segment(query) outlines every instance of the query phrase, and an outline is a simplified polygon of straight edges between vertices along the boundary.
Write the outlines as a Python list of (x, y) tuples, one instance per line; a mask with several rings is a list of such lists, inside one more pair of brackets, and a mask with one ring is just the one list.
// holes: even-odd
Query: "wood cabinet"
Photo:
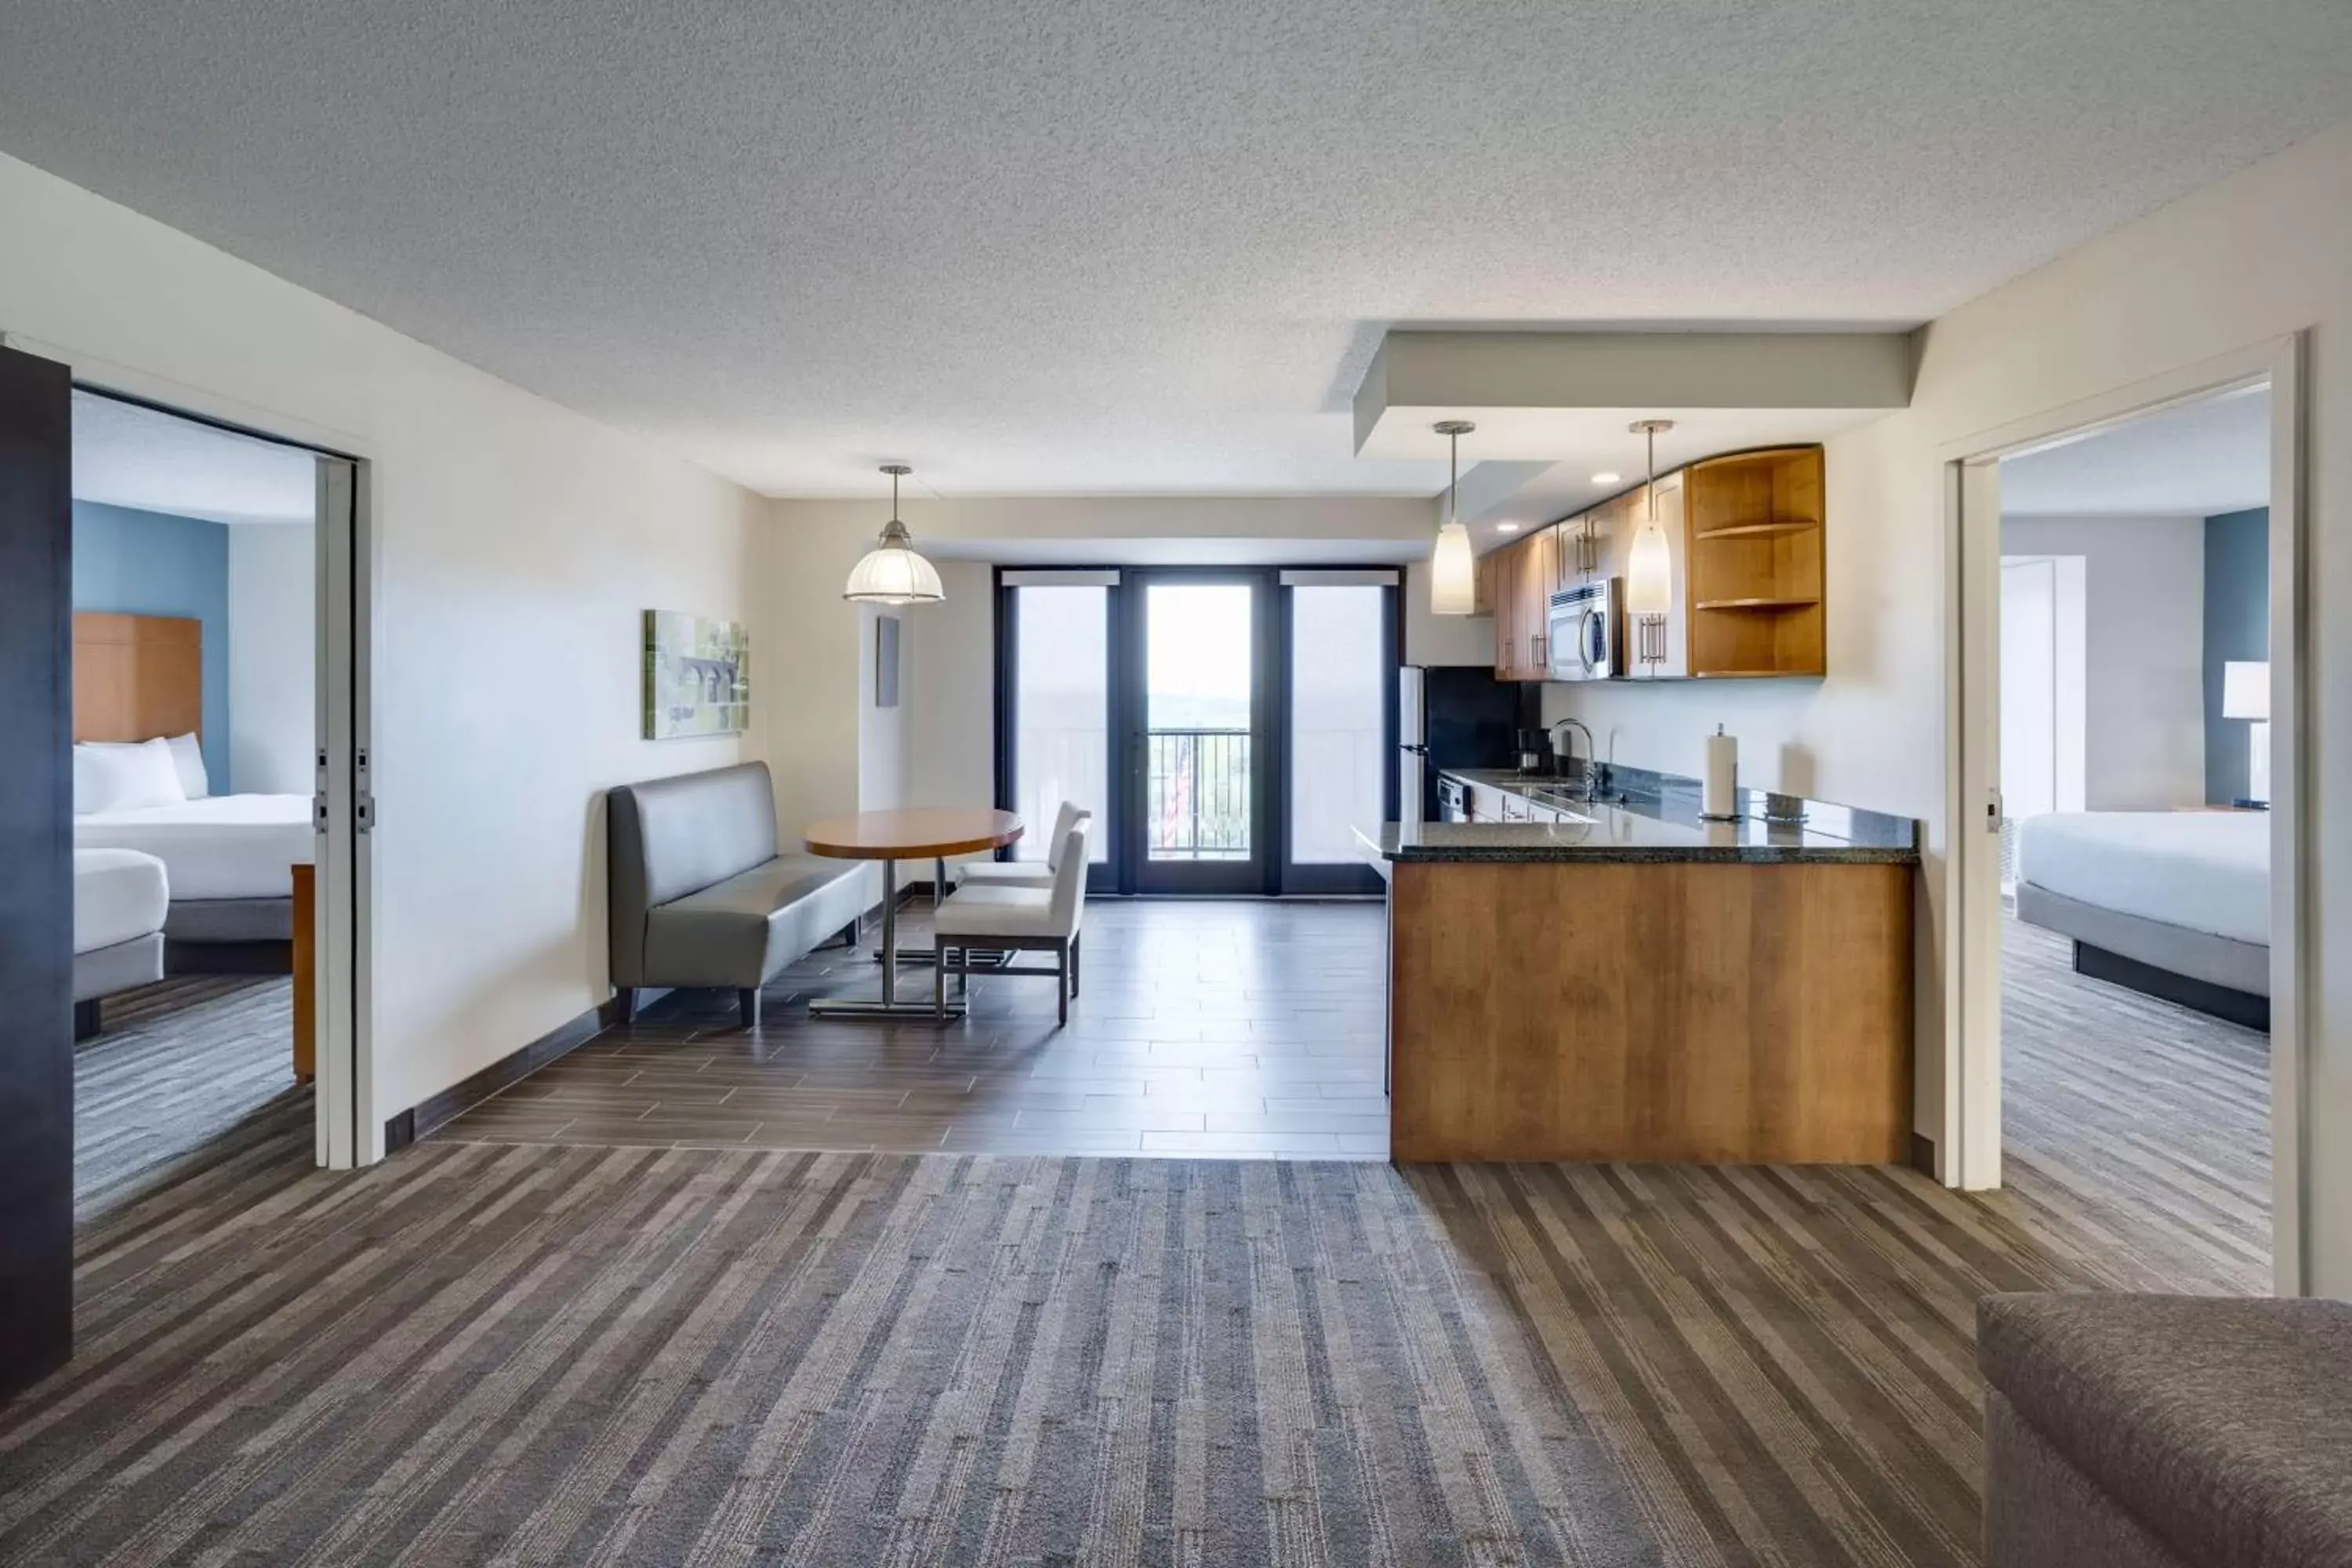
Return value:
[(1546, 679), (1549, 668), (1549, 600), (1560, 580), (1560, 550), (1554, 530), (1549, 529), (1482, 557), (1482, 567), (1491, 573), (1491, 596), (1495, 626), (1495, 667), (1497, 679), (1520, 681)]
[(1399, 862), (1391, 882), (1391, 1157), (1402, 1163), (1465, 1160), (1895, 1163), (1907, 1157), (1913, 1122), (1912, 867), (1889, 865), (1570, 862)]
[[(1825, 515), (1822, 449), (1817, 445), (1759, 449), (1707, 458), (1657, 478), (1656, 515), (1668, 544), (1671, 609), (1648, 629), (1628, 616), (1624, 630), (1626, 675), (1631, 679), (1717, 679), (1821, 675), (1826, 672), (1823, 542)], [(1481, 579), (1494, 609), (1496, 678), (1516, 680), (1548, 679), (1549, 595), (1557, 588), (1585, 581), (1628, 576), (1634, 537), (1650, 514), (1649, 487), (1640, 486), (1483, 559)]]
[(1685, 470), (1690, 673), (1696, 676), (1737, 677), (1824, 674), (1826, 666), (1823, 542), (1825, 505), (1822, 448), (1807, 446), (1737, 454), (1693, 464)]

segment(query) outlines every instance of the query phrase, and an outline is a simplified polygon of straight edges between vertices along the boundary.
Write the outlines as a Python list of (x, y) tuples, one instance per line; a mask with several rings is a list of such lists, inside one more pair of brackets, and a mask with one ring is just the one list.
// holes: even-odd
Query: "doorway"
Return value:
[(366, 485), (361, 460), (75, 381), (67, 364), (0, 347), (0, 534), (9, 541), (10, 653), (4, 705), (21, 721), (0, 782), (12, 897), (0, 904), (0, 954), (19, 1013), (0, 1063), (22, 1091), (0, 1097), (0, 1178), (13, 1245), (0, 1252), (0, 1392), (65, 1360), (69, 1349), (73, 1227), (265, 1142), (278, 1158), (307, 1142), (318, 1164), (349, 1166), (366, 1157), (367, 699)]
[(1128, 890), (1140, 894), (1251, 894), (1265, 890), (1270, 858), (1273, 750), (1273, 582), (1264, 572), (1147, 571), (1134, 574), (1127, 603), (1131, 650), (1121, 707), (1128, 754), (1120, 852)]
[[(2177, 1231), (2185, 1249), (2219, 1271), (2187, 1288), (2301, 1289), (2298, 1123), (2305, 960), (2299, 847), (2307, 830), (2296, 790), (2302, 522), (2298, 498), (2300, 345), (2289, 340), (1995, 432), (1949, 451), (1958, 641), (1949, 1030), (1943, 1175), (1966, 1188), (2026, 1184), (2054, 1159), (2125, 1185), (2109, 1211)], [(2242, 627), (2223, 613), (2221, 579), (2234, 574), (2257, 584)], [(2227, 553), (2251, 540), (2254, 563), (2233, 567)], [(2249, 787), (2269, 772), (2279, 788)]]
[[(998, 801), (1031, 821), (1048, 821), (1066, 799), (1095, 812), (1089, 891), (1149, 896), (1376, 896), (1381, 886), (1364, 845), (1393, 814), (1398, 573), (1392, 568), (1124, 567), (998, 571)], [(1013, 856), (1042, 856), (1043, 845), (1023, 842)]]

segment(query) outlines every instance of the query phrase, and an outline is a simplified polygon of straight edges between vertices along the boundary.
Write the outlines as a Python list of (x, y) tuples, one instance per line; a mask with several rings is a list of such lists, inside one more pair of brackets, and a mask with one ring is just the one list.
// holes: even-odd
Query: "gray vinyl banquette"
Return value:
[(764, 763), (754, 763), (617, 787), (608, 792), (610, 967), (622, 1021), (633, 1017), (639, 989), (715, 986), (737, 991), (744, 1027), (759, 1022), (761, 986), (781, 970), (835, 936), (855, 942), (865, 905), (865, 883), (859, 864), (779, 853), (772, 777)]

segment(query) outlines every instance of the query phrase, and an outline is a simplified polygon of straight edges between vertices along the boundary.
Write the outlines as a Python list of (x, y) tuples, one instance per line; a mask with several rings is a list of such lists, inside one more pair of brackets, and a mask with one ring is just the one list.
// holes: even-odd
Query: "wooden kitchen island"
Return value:
[(1805, 824), (1703, 823), (1672, 798), (1566, 809), (1560, 820), (1390, 826), (1381, 846), (1390, 871), (1391, 1144), (1397, 1162), (1602, 1160), (1728, 1163), (1892, 1163), (1908, 1159), (1913, 1124), (1913, 892), (1916, 828), (1906, 820), (1814, 805)]

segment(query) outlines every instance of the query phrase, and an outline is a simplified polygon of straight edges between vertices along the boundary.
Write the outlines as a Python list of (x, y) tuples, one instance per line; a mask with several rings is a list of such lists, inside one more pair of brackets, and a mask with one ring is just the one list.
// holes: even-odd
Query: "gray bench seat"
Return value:
[(612, 978), (622, 1019), (634, 1016), (636, 990), (647, 987), (717, 987), (736, 989), (745, 1027), (759, 1021), (761, 988), (770, 978), (829, 939), (843, 935), (854, 943), (864, 910), (865, 887), (857, 863), (778, 854), (772, 783), (766, 764), (757, 763), (615, 788), (608, 795)]
[(2105, 1564), (2154, 1568), (2229, 1564), (2233, 1568), (2307, 1568), (2352, 1563), (2352, 1305), (2336, 1301), (2100, 1294), (1993, 1296), (1979, 1303), (1979, 1362), (1987, 1380), (1985, 1546), (1990, 1568)]

